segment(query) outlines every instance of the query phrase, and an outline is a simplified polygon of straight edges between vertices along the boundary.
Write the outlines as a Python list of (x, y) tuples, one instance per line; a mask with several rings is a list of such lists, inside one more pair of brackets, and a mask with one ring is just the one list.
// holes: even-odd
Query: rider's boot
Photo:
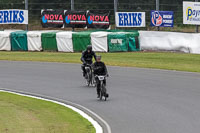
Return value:
[(97, 98), (100, 98), (100, 90), (101, 89), (97, 88)]
[(87, 76), (86, 75), (84, 71), (83, 73), (83, 77)]

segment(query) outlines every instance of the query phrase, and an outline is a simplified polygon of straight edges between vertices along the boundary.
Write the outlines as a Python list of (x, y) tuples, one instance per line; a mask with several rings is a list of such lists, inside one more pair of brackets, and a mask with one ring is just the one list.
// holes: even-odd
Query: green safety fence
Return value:
[(11, 36), (11, 50), (14, 51), (28, 51), (27, 38), (27, 31), (15, 31), (17, 32), (12, 32), (10, 38)]
[(58, 51), (56, 37), (56, 33), (58, 32), (46, 32), (48, 33), (43, 33), (41, 34), (42, 46), (43, 51)]

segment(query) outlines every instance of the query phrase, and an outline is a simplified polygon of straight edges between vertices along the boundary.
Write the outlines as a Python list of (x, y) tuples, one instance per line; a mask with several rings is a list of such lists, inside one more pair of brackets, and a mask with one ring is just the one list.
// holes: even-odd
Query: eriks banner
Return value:
[(0, 24), (28, 24), (28, 10), (12, 9), (8, 10), (0, 10)]
[(145, 27), (145, 12), (116, 12), (115, 17), (116, 28), (117, 27)]

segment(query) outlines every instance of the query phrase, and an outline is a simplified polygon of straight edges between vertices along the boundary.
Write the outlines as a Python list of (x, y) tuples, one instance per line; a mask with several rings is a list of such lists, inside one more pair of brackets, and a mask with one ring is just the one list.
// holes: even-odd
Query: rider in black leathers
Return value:
[[(94, 75), (96, 76), (101, 75), (108, 76), (108, 74), (106, 66), (104, 63), (104, 62), (101, 61), (101, 56), (97, 56), (96, 59), (96, 61), (93, 65)], [(97, 93), (99, 99), (100, 93), (100, 83), (98, 77), (95, 77), (96, 82), (97, 86)], [(106, 78), (103, 82), (106, 86)]]
[(94, 57), (96, 61), (96, 55), (94, 51), (92, 51), (92, 46), (90, 45), (88, 45), (86, 50), (84, 51), (83, 51), (82, 55), (81, 60), (83, 63), (81, 67), (83, 71), (83, 75), (85, 78), (86, 72), (85, 67), (87, 64), (92, 65), (93, 61), (92, 62), (93, 57)]

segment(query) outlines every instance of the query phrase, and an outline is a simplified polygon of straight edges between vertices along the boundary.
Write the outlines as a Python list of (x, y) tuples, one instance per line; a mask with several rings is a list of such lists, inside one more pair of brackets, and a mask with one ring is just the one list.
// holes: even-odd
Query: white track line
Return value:
[(0, 89), (0, 92), (6, 92), (22, 96), (24, 96), (37, 99), (51, 102), (64, 106), (71, 109), (76, 112), (80, 114), (81, 116), (85, 118), (90, 122), (91, 122), (94, 127), (95, 127), (96, 131), (96, 133), (103, 133), (103, 129), (102, 128), (98, 123), (99, 122), (97, 122), (91, 117), (82, 111), (70, 105), (69, 105), (56, 101), (43, 98), (29, 95), (17, 93), (15, 92), (3, 90)]

